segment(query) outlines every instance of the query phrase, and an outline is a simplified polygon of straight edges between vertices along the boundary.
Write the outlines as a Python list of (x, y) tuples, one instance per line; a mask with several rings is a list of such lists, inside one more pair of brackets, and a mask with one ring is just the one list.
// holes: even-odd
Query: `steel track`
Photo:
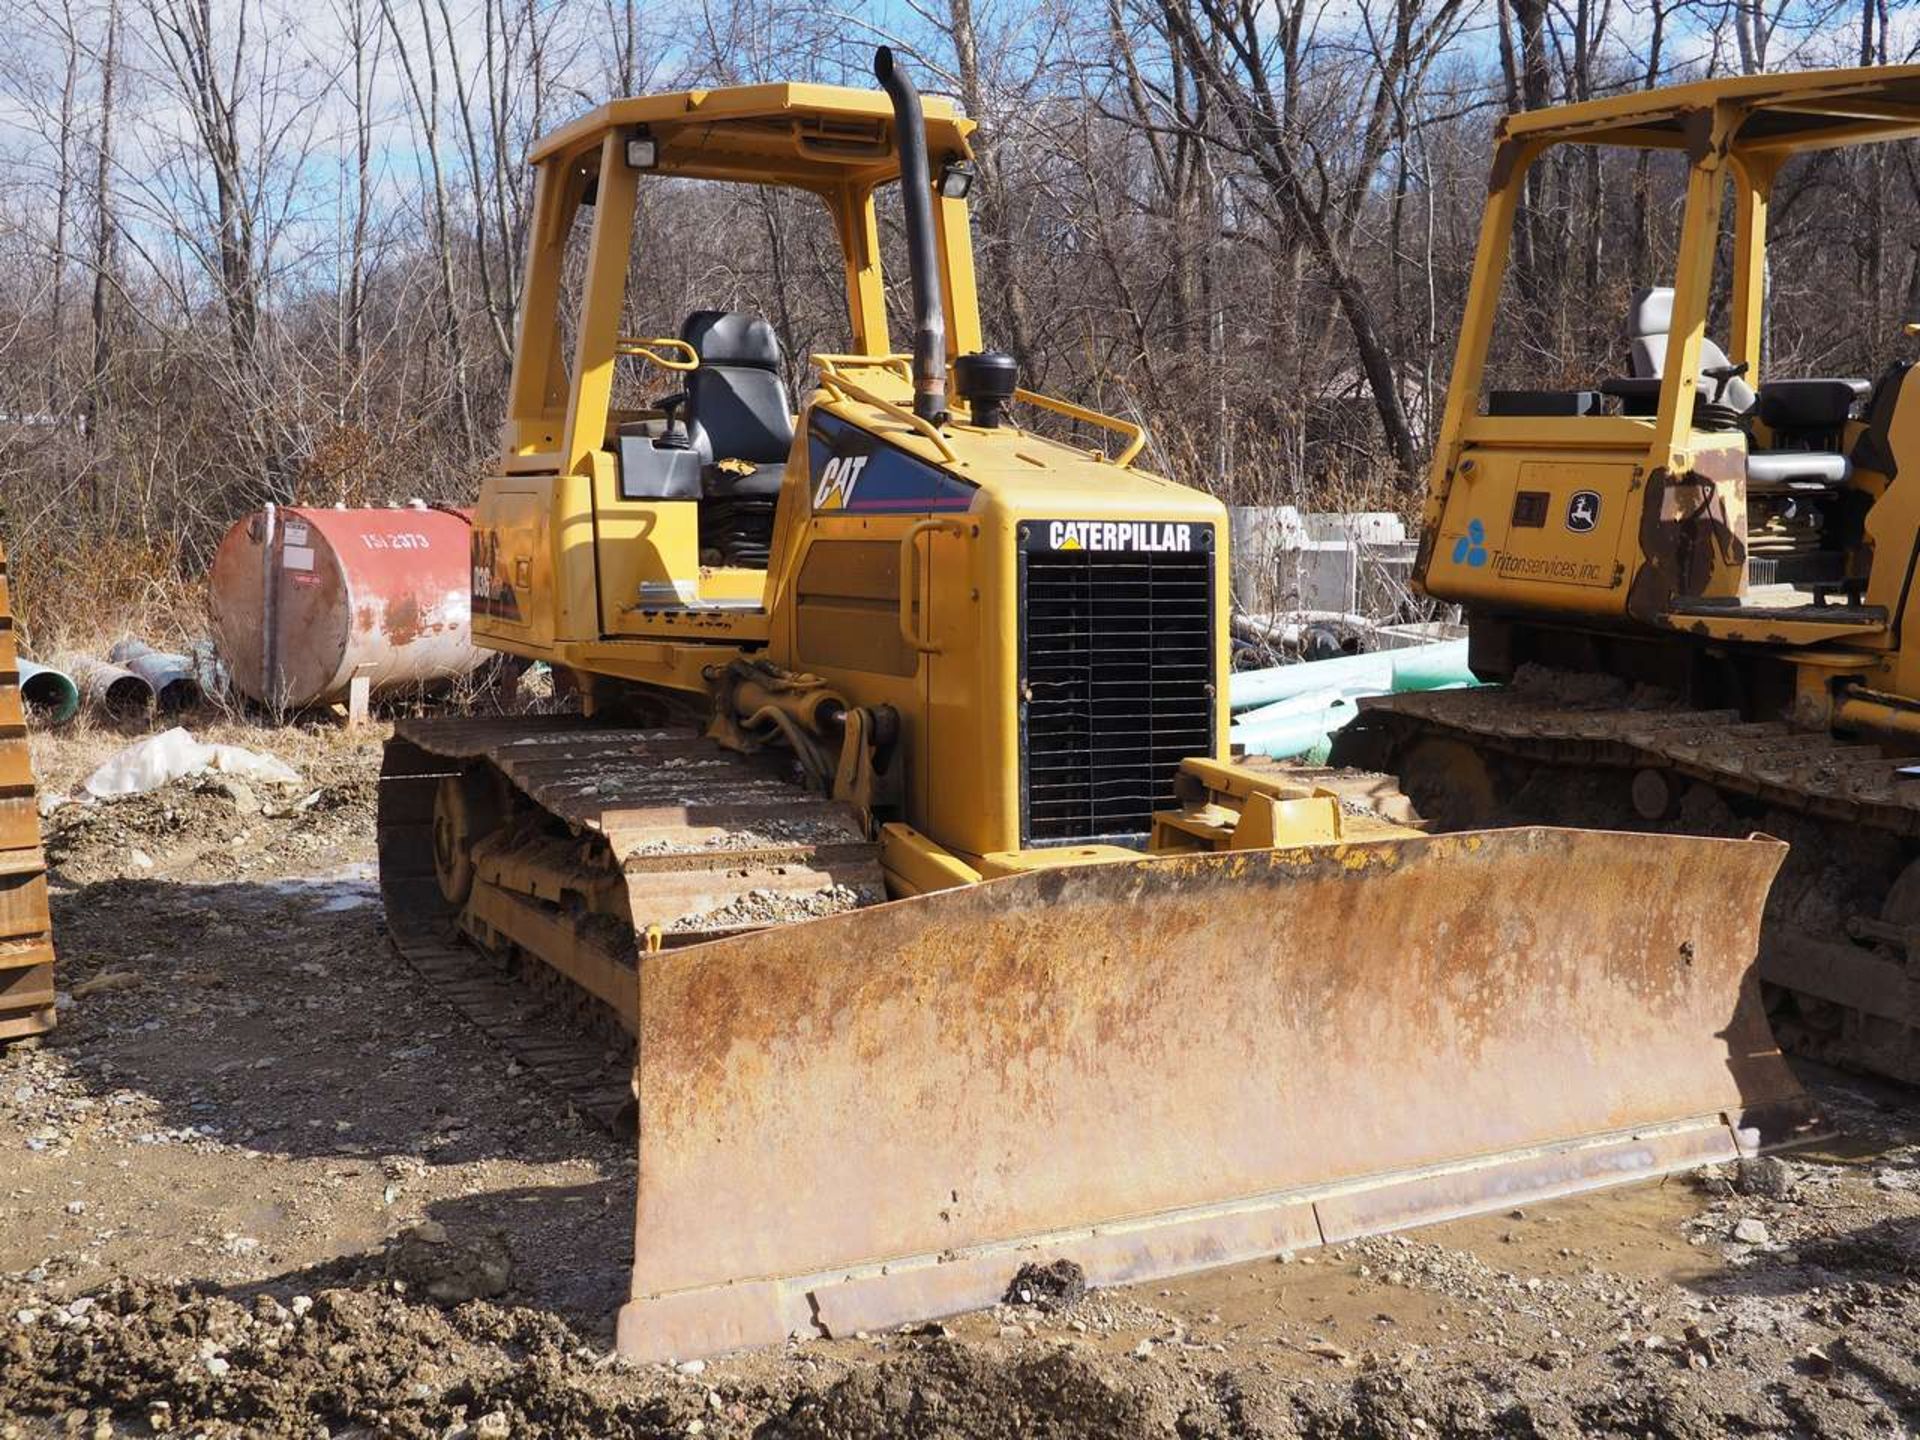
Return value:
[[(691, 729), (615, 729), (569, 718), (403, 720), (383, 756), (378, 823), (380, 879), (389, 935), (399, 955), (460, 1011), (585, 1115), (618, 1132), (633, 1128), (633, 1016), (645, 949), (686, 946), (884, 899), (876, 844), (866, 839), (852, 810), (801, 787), (783, 757), (728, 752)], [(491, 823), (467, 848), (476, 876), (462, 905), (448, 902), (435, 861), (436, 805), (446, 830), (445, 785), (466, 785), (499, 802)]]
[[(1732, 709), (1700, 710), (1652, 699), (1626, 704), (1610, 689), (1587, 700), (1520, 687), (1396, 694), (1362, 700), (1360, 721), (1338, 753), (1393, 769), (1421, 738), (1455, 740), (1492, 755), (1569, 773), (1615, 770), (1627, 778), (1644, 771), (1701, 784), (1811, 821), (1835, 844), (1869, 830), (1906, 842), (1920, 841), (1920, 778), (1903, 772), (1915, 763), (1820, 731), (1798, 731), (1784, 721), (1748, 722)], [(1777, 1027), (1783, 1047), (1854, 1068), (1920, 1083), (1920, 936), (1865, 914), (1850, 916), (1846, 934), (1812, 934), (1771, 916), (1761, 938), (1760, 978), (1799, 1001), (1802, 1017), (1840, 1012), (1841, 1021), (1812, 1028), (1791, 1017)], [(1688, 826), (1667, 820), (1650, 822), (1673, 832)]]

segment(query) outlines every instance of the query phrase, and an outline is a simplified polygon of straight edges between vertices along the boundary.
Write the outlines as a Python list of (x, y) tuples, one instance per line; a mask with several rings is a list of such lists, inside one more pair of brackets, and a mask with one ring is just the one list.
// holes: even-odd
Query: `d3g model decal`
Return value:
[(470, 538), (471, 592), (471, 613), (520, 624), (524, 619), (512, 578), (500, 555), (498, 532), (475, 527)]

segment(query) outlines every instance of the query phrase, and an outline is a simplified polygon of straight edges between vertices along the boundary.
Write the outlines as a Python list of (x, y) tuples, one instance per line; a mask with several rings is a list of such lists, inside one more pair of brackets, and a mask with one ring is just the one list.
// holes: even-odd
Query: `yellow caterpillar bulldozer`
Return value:
[[(1430, 820), (1467, 828), (1520, 815), (1700, 833), (1770, 832), (1794, 844), (1769, 908), (1758, 964), (1777, 1035), (1793, 1051), (1920, 1082), (1920, 591), (1920, 385), (1910, 361), (1894, 361), (1876, 378), (1763, 374), (1767, 361), (1769, 198), (1785, 164), (1810, 152), (1920, 138), (1920, 66), (1729, 78), (1511, 116), (1503, 124), (1442, 428), (1433, 460), (1415, 577), (1428, 594), (1467, 607), (1471, 668), (1494, 689), (1371, 699), (1333, 757), (1395, 772)], [(1635, 295), (1626, 317), (1622, 370), (1569, 390), (1501, 390), (1484, 385), (1509, 248), (1529, 169), (1559, 145), (1668, 152), (1684, 159), (1687, 179), (1675, 274)], [(1725, 351), (1707, 331), (1716, 295), (1730, 317)], [(1727, 202), (1732, 208), (1730, 272), (1715, 276)]]
[[(1730, 1158), (1795, 1135), (1806, 1101), (1769, 1036), (1750, 968), (1778, 842), (1523, 828), (1431, 838), (1384, 776), (1239, 763), (1229, 757), (1226, 514), (1217, 500), (1143, 471), (1138, 427), (1020, 387), (1012, 359), (982, 348), (967, 215), (971, 125), (943, 99), (922, 99), (884, 49), (877, 92), (783, 83), (615, 100), (538, 145), (529, 259), (501, 457), (474, 514), (475, 638), (573, 677), (583, 716), (417, 720), (397, 726), (380, 787), (381, 877), (390, 930), (404, 955), (585, 1110), (638, 1130), (636, 1256), (617, 1341), (628, 1356), (685, 1358), (798, 1333), (840, 1335), (992, 1303), (1025, 1260), (1074, 1259), (1096, 1284), (1163, 1275)], [(756, 315), (699, 310), (671, 338), (626, 335), (637, 188), (671, 179), (788, 186), (818, 197), (842, 244), (851, 344), (809, 360), (818, 384), (797, 417), (788, 410), (777, 335)], [(912, 344), (898, 353), (890, 335), (875, 194), (896, 185), (904, 223)], [(671, 392), (632, 410), (613, 405), (616, 369), (646, 365)]]

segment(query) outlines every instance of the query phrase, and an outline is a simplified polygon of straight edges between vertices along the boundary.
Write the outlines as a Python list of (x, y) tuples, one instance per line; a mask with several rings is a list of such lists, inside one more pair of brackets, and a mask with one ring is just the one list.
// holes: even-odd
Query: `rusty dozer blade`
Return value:
[(641, 959), (637, 1242), (632, 1297), (619, 1316), (619, 1349), (639, 1359), (686, 1358), (801, 1333), (843, 1335), (995, 1303), (1022, 1261), (1073, 1258), (1096, 1285), (1147, 1279), (1728, 1160), (1805, 1133), (1811, 1109), (1771, 1040), (1752, 969), (1763, 903), (1784, 844), (1533, 828), (1049, 869)]

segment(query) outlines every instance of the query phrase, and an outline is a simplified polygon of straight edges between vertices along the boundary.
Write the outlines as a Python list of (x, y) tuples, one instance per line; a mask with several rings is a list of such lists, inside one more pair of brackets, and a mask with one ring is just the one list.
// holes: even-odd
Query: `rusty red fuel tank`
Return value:
[(234, 523), (216, 553), (210, 574), (210, 600), (217, 645), (239, 693), (278, 708), (295, 709), (343, 699), (356, 676), (366, 676), (371, 695), (411, 686), (433, 687), (470, 674), (487, 656), (472, 644), (470, 618), (470, 519), (461, 511), (412, 505), (400, 508), (338, 509), (269, 506)]

